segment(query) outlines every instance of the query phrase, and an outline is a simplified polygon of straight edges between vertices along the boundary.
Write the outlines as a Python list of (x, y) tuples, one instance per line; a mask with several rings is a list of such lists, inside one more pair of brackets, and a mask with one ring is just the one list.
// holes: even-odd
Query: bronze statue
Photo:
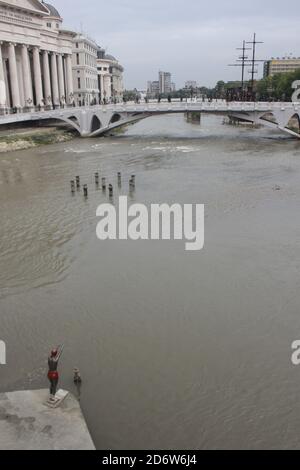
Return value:
[(63, 351), (63, 346), (58, 346), (57, 348), (52, 350), (48, 358), (48, 365), (49, 369), (48, 374), (48, 378), (50, 382), (50, 401), (55, 401), (55, 395), (56, 395), (59, 378), (59, 375), (57, 369), (59, 360)]

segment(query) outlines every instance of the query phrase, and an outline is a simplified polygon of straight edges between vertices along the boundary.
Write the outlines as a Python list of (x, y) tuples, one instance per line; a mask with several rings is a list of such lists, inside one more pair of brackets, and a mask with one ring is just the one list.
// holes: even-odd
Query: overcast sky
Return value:
[[(234, 49), (241, 46), (243, 39), (250, 41), (254, 31), (264, 44), (258, 46), (258, 58), (280, 57), (290, 53), (300, 57), (300, 0), (215, 0), (211, 1), (193, 0), (49, 0), (60, 12), (64, 19), (64, 26), (87, 33), (110, 53), (117, 57), (125, 68), (125, 86), (129, 89), (133, 88), (144, 89), (148, 80), (157, 80), (158, 70), (170, 71), (177, 87), (182, 86), (186, 80), (197, 80), (200, 85), (211, 86), (218, 80), (240, 79), (240, 71), (238, 67), (231, 68), (226, 65), (234, 62), (239, 52)], [(260, 65), (260, 76), (263, 69)]]

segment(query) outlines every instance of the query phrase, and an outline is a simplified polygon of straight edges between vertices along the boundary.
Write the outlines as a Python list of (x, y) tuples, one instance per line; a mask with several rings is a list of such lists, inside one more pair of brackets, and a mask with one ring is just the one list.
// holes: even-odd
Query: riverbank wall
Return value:
[(2, 153), (19, 150), (24, 150), (40, 146), (70, 141), (71, 140), (76, 137), (76, 133), (64, 127), (55, 127), (52, 126), (46, 127), (15, 128), (17, 129), (11, 128), (1, 129), (0, 134), (0, 154)]
[(34, 391), (22, 391), (0, 394), (0, 450), (96, 450), (80, 407), (79, 403), (70, 392), (58, 408), (49, 408), (46, 404), (49, 394), (48, 390), (43, 389)]

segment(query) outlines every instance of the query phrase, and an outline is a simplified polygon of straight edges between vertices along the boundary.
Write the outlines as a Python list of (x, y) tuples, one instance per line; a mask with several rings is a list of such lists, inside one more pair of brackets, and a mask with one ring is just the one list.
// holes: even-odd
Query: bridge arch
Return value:
[(286, 126), (288, 129), (295, 130), (300, 134), (300, 115), (297, 113), (295, 113), (289, 120)]
[(51, 118), (58, 120), (60, 120), (66, 123), (76, 130), (81, 136), (81, 129), (80, 120), (74, 115), (70, 115), (72, 116), (65, 117), (58, 115), (57, 117), (51, 116)]
[(278, 123), (276, 117), (272, 112), (269, 112), (264, 114), (258, 118), (262, 121), (277, 125)]
[(73, 115), (73, 116), (68, 117), (67, 119), (75, 123), (78, 127), (79, 129), (80, 125), (79, 121), (77, 117)]
[(122, 118), (122, 116), (118, 113), (114, 113), (111, 118), (109, 122), (109, 124), (113, 124), (120, 121)]
[(92, 133), (96, 132), (100, 130), (102, 126), (101, 122), (97, 115), (93, 115), (91, 122), (90, 131)]

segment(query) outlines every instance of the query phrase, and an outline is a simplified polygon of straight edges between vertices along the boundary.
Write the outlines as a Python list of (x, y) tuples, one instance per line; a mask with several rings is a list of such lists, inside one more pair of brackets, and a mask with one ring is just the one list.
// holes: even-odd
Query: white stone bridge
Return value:
[[(176, 102), (170, 102), (153, 103), (104, 105), (88, 107), (70, 107), (62, 109), (37, 111), (12, 114), (4, 114), (0, 116), (0, 124), (8, 124), (21, 122), (45, 120), (60, 120), (70, 125), (83, 137), (94, 137), (102, 135), (112, 130), (128, 124), (134, 123), (151, 116), (167, 114), (195, 112), (203, 114), (217, 114), (230, 117), (235, 120), (261, 124), (286, 132), (295, 137), (300, 138), (300, 102), (228, 102), (223, 101), (205, 102)], [(291, 125), (291, 121), (296, 122), (299, 132)]]

